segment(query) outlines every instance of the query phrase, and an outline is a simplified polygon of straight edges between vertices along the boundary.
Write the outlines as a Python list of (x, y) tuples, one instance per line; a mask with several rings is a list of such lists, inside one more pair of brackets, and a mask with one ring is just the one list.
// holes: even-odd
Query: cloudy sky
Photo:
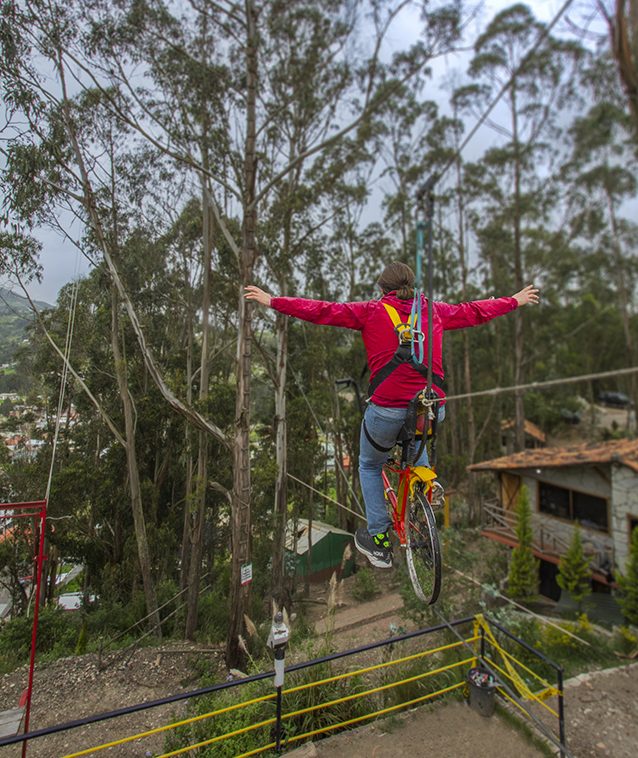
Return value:
[[(49, 230), (41, 230), (37, 235), (43, 245), (41, 256), (41, 262), (43, 269), (43, 279), (41, 283), (34, 282), (28, 286), (29, 292), (33, 298), (55, 304), (59, 290), (62, 286), (76, 277), (84, 275), (88, 272), (89, 265), (69, 241), (64, 240), (60, 234)], [(454, 54), (438, 60), (434, 68), (433, 85), (441, 90), (441, 102), (445, 100), (446, 96), (442, 89), (445, 82), (454, 74), (462, 78), (470, 55)], [(419, 28), (418, 10), (410, 9), (398, 19), (388, 39), (388, 51), (402, 48)], [(478, 28), (483, 28), (498, 10), (514, 3), (501, 0), (488, 0), (480, 5), (475, 21), (468, 31), (468, 38), (475, 38)], [(563, 4), (562, 0), (539, 0), (527, 3), (541, 21), (550, 21)], [(485, 140), (494, 139), (493, 135), (479, 133), (468, 146), (468, 153), (470, 157), (480, 151), (481, 145), (485, 146)], [(60, 222), (70, 236), (77, 237), (79, 230), (70, 218), (61, 217)]]

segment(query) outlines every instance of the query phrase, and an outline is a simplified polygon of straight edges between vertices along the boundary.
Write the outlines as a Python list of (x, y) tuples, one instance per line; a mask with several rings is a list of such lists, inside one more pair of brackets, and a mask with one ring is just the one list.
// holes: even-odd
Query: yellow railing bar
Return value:
[(276, 717), (244, 727), (238, 729), (209, 739), (202, 742), (172, 751), (158, 756), (158, 758), (168, 758), (186, 753), (186, 752), (218, 742), (272, 724), (276, 722)]
[[(533, 700), (537, 702), (549, 711), (553, 715), (558, 718), (558, 713), (538, 697), (539, 696), (528, 688), (525, 694), (527, 699)], [(511, 681), (517, 686), (517, 684), (508, 673), (498, 666), (495, 662), (488, 658), (484, 659), (496, 670)]]
[(164, 732), (218, 715), (272, 699), (276, 698), (276, 692), (271, 694), (233, 705), (204, 714), (186, 719), (156, 728), (111, 742), (63, 756), (63, 758), (78, 758), (105, 749), (116, 746)]
[[(379, 710), (375, 712), (344, 721), (337, 724), (329, 725), (320, 729), (315, 730), (288, 738), (287, 743), (298, 741), (309, 737), (366, 720), (378, 716), (386, 714), (407, 706), (413, 705), (431, 698), (437, 695), (444, 694), (460, 687), (465, 686), (465, 682), (461, 682), (433, 693), (399, 704)], [(161, 755), (160, 758), (165, 758)]]
[[(439, 673), (469, 663), (471, 659), (466, 659), (431, 671), (425, 672), (421, 674), (364, 691), (326, 702), (288, 713), (282, 716), (282, 721), (300, 715), (366, 696)], [(275, 718), (223, 735), (211, 739), (161, 756), (158, 758), (167, 758), (187, 752), (196, 748), (202, 747), (227, 738), (270, 724), (274, 723)], [(430, 697), (447, 692), (448, 688), (429, 694)], [(250, 755), (265, 751), (268, 747), (263, 747), (250, 753)]]
[[(501, 655), (505, 656), (512, 661), (525, 670), (529, 674), (543, 684), (546, 688), (551, 689), (555, 689), (548, 681), (529, 668), (527, 666), (517, 659), (504, 648), (500, 646), (498, 651)], [(492, 644), (490, 641), (490, 645)], [(556, 689), (556, 693), (558, 692)]]
[[(282, 716), (282, 721), (293, 717), (321, 709), (330, 707), (334, 705), (363, 697), (396, 687), (402, 684), (410, 683), (459, 666), (469, 663), (471, 659), (465, 659), (465, 660), (453, 663), (435, 670), (426, 672), (401, 680), (399, 680), (367, 690), (349, 695), (319, 704), (288, 713)], [(432, 694), (438, 694), (437, 692)]]
[(337, 675), (313, 682), (308, 683), (284, 690), (282, 694), (288, 694), (300, 691), (339, 680), (355, 676), (413, 660), (424, 657), (428, 655), (457, 647), (479, 639), (478, 637), (472, 637), (465, 640), (442, 646), (433, 650), (415, 654), (391, 661), (385, 662), (342, 674)]
[(263, 752), (270, 749), (276, 748), (276, 741), (268, 744), (245, 753), (235, 756), (235, 758), (249, 758), (249, 756), (253, 756)]
[[(476, 634), (479, 628), (483, 629), (486, 637), (496, 651), (501, 651), (502, 649), (491, 628), (483, 615), (484, 614), (476, 614), (474, 622), (474, 630)], [(525, 698), (525, 693), (530, 691), (524, 680), (518, 672), (508, 660), (507, 658), (503, 656), (503, 662), (509, 673), (511, 679)]]
[(497, 687), (497, 688), (504, 698), (508, 700), (520, 710), (529, 718), (529, 714), (523, 706), (521, 705), (513, 698), (501, 687)]
[[(252, 699), (204, 714), (186, 719), (139, 733), (128, 737), (106, 743), (64, 756), (63, 758), (78, 758), (96, 752), (174, 729), (228, 712), (276, 698), (276, 692), (271, 694)], [(420, 653), (368, 667), (344, 674), (335, 676), (284, 690), (284, 694), (292, 693), (345, 678), (354, 676), (437, 653), (474, 641), (479, 638), (472, 637), (465, 641), (453, 643)]]

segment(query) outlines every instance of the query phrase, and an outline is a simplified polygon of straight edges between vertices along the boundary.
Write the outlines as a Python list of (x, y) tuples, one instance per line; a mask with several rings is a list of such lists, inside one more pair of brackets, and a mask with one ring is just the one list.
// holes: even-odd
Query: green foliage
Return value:
[(559, 561), (559, 571), (557, 577), (557, 582), (561, 589), (568, 591), (577, 603), (580, 611), (582, 600), (592, 592), (591, 583), (592, 572), (589, 563), (584, 554), (580, 527), (577, 523), (573, 530), (569, 548)]
[(630, 552), (625, 572), (617, 575), (618, 589), (617, 601), (627, 621), (634, 626), (638, 626), (638, 527), (634, 527), (632, 534)]
[(633, 629), (627, 626), (620, 626), (615, 629), (615, 639), (621, 654), (626, 655), (630, 655), (635, 654), (638, 649), (638, 634), (635, 629)]
[(87, 636), (88, 638), (86, 620), (83, 620), (77, 640), (76, 646), (74, 651), (75, 655), (82, 655), (86, 652), (87, 644)]
[[(46, 607), (40, 610), (37, 642), (38, 660), (54, 659), (74, 654), (81, 626), (81, 622), (78, 616), (58, 608)], [(8, 670), (27, 661), (30, 654), (33, 617), (24, 615), (8, 620), (0, 626), (0, 658), (3, 669)]]
[(533, 556), (532, 543), (533, 536), (531, 518), (531, 509), (527, 489), (523, 486), (521, 488), (516, 508), (517, 521), (516, 530), (518, 545), (513, 549), (511, 557), (508, 578), (508, 593), (515, 598), (533, 597), (536, 593), (538, 582), (538, 560)]
[(358, 570), (354, 576), (352, 591), (352, 595), (356, 600), (365, 601), (372, 599), (379, 592), (373, 571), (367, 565)]
[[(554, 662), (564, 668), (566, 678), (592, 669), (592, 667), (605, 668), (619, 665), (620, 661), (616, 655), (612, 638), (590, 623), (583, 613), (576, 622), (549, 620), (545, 623), (535, 618), (509, 607), (491, 611), (490, 615), (504, 625), (510, 632), (524, 641)], [(505, 650), (526, 666), (551, 683), (556, 681), (555, 670), (523, 647), (505, 638), (498, 638)]]

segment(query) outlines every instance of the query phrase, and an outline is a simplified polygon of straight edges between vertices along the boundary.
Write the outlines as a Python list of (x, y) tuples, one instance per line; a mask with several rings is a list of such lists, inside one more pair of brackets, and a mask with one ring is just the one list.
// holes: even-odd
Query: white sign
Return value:
[(241, 584), (243, 586), (250, 583), (252, 580), (252, 564), (246, 564), (241, 566), (240, 572)]

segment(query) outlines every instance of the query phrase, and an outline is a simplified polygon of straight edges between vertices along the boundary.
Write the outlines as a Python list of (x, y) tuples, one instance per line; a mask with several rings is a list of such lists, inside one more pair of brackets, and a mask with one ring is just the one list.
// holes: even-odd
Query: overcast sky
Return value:
[[(27, 287), (32, 298), (54, 304), (61, 287), (76, 277), (84, 275), (88, 272), (89, 265), (69, 241), (64, 240), (61, 235), (49, 230), (42, 230), (36, 235), (43, 245), (40, 261), (43, 268), (43, 279), (41, 283), (34, 282)], [(441, 88), (454, 72), (460, 78), (464, 76), (469, 54), (456, 54), (447, 56), (435, 62), (432, 85), (440, 91), (441, 103), (448, 98)], [(408, 9), (396, 22), (388, 39), (388, 51), (397, 50), (406, 46), (406, 41), (415, 38), (419, 28), (418, 10)], [(473, 39), (476, 35), (478, 27), (482, 29), (498, 10), (514, 3), (501, 0), (488, 0), (483, 3), (475, 22), (468, 31), (468, 39)], [(549, 22), (562, 5), (562, 0), (539, 0), (528, 3), (539, 20)], [(479, 132), (468, 146), (465, 157), (475, 157), (485, 146), (485, 140), (496, 139), (493, 135)], [(79, 230), (70, 217), (60, 219), (68, 235), (77, 237)], [(427, 95), (435, 99), (436, 93), (432, 89)], [(468, 124), (468, 131), (474, 124)]]

